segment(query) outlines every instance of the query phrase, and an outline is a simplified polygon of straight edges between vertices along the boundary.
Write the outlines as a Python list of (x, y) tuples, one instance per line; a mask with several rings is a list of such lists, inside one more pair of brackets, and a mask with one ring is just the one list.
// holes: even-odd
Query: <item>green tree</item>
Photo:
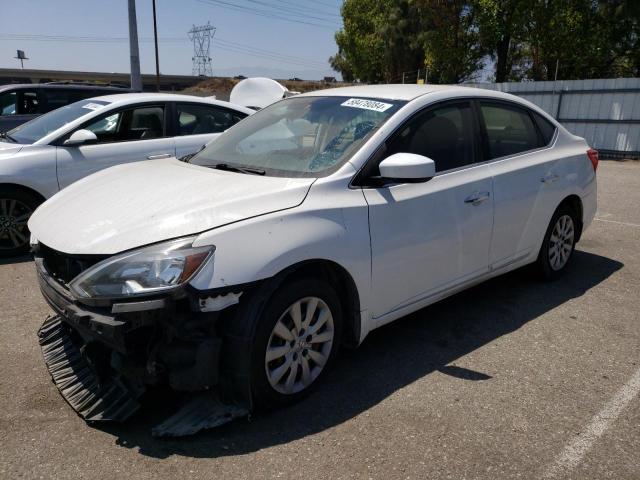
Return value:
[(412, 4), (416, 9), (416, 13), (422, 21), (422, 31), (420, 37), (424, 55), (424, 64), (428, 70), (429, 83), (456, 83), (473, 79), (478, 71), (483, 65), (484, 52), (481, 47), (479, 33), (476, 23), (476, 7), (472, 2), (457, 0), (413, 0)]
[(332, 67), (342, 73), (343, 78), (352, 80), (356, 79), (370, 83), (378, 83), (386, 79), (391, 71), (386, 53), (387, 43), (381, 34), (390, 10), (391, 0), (346, 0), (341, 9), (343, 20), (343, 28), (335, 34), (335, 39), (338, 46), (338, 53), (329, 59)]
[(519, 68), (524, 60), (524, 38), (526, 23), (531, 4), (530, 0), (477, 0), (476, 6), (478, 15), (478, 27), (481, 44), (484, 52), (490, 56), (494, 62), (495, 82), (502, 82), (521, 79), (522, 74)]

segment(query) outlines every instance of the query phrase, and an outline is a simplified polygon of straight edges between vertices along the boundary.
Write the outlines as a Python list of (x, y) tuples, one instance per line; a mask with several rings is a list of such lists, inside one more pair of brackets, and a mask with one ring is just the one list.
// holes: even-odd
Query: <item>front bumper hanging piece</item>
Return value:
[(80, 346), (75, 343), (71, 335), (71, 329), (57, 316), (53, 316), (45, 321), (38, 332), (39, 339), (45, 362), (54, 383), (70, 406), (84, 419), (88, 421), (114, 421), (121, 422), (126, 420), (138, 410), (140, 406), (137, 399), (144, 391), (131, 388), (117, 374), (103, 381), (98, 376), (94, 369), (84, 356)]

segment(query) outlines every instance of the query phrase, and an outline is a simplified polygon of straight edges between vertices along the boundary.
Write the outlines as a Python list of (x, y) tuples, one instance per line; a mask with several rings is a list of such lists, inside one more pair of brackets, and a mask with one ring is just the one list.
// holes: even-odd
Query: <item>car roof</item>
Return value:
[(429, 85), (407, 84), (382, 84), (378, 85), (369, 85), (342, 87), (319, 90), (303, 94), (300, 96), (331, 96), (354, 97), (361, 97), (381, 99), (410, 101), (427, 94), (447, 91), (461, 93), (466, 93), (474, 96), (478, 96), (515, 99), (516, 97), (500, 92), (468, 87), (453, 85)]
[(189, 95), (164, 93), (127, 93), (104, 95), (90, 98), (85, 100), (92, 100), (108, 102), (115, 106), (124, 106), (129, 104), (149, 101), (170, 102), (191, 102), (215, 105), (233, 109), (248, 114), (255, 113), (255, 111), (239, 105), (224, 101), (208, 98)]

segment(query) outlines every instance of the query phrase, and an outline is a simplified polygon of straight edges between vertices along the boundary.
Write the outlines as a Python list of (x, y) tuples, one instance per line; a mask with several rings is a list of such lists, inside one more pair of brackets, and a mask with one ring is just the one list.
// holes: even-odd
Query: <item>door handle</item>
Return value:
[(169, 153), (163, 153), (165, 154), (160, 154), (147, 156), (147, 159), (151, 160), (158, 159), (170, 158), (172, 155)]
[(540, 179), (542, 183), (544, 183), (549, 184), (554, 182), (559, 179), (559, 176), (556, 174), (549, 174)]
[(464, 202), (468, 204), (471, 204), (475, 206), (479, 205), (485, 201), (490, 198), (490, 193), (485, 191), (483, 192), (478, 192), (471, 195), (466, 198), (465, 198)]

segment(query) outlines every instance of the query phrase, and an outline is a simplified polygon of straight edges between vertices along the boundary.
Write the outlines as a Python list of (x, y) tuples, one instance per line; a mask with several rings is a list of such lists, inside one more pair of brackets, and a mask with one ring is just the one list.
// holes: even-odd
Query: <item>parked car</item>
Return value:
[(0, 133), (14, 128), (43, 114), (83, 99), (105, 95), (129, 92), (126, 88), (108, 86), (46, 83), (47, 84), (20, 84), (0, 85)]
[(0, 256), (13, 256), (29, 250), (27, 220), (38, 205), (61, 189), (83, 177), (116, 164), (173, 157), (182, 157), (195, 152), (206, 143), (254, 111), (225, 102), (175, 94), (129, 93), (86, 99), (58, 109), (0, 135)]
[[(64, 398), (87, 420), (124, 420), (139, 408), (138, 397), (147, 385), (167, 384), (180, 392), (208, 391), (212, 413), (202, 413), (203, 403), (187, 408), (154, 431), (160, 435), (183, 433), (218, 424), (254, 409), (277, 407), (302, 398), (322, 381), (342, 344), (357, 346), (374, 329), (489, 278), (532, 263), (545, 278), (556, 278), (567, 269), (577, 241), (595, 216), (597, 152), (532, 103), (504, 93), (451, 86), (387, 85), (330, 89), (288, 98), (269, 106), (236, 125), (186, 163), (171, 160), (124, 165), (108, 169), (73, 184), (40, 206), (29, 222), (41, 289), (57, 316), (45, 322), (39, 334), (46, 363)], [(210, 399), (213, 390), (223, 401)]]

